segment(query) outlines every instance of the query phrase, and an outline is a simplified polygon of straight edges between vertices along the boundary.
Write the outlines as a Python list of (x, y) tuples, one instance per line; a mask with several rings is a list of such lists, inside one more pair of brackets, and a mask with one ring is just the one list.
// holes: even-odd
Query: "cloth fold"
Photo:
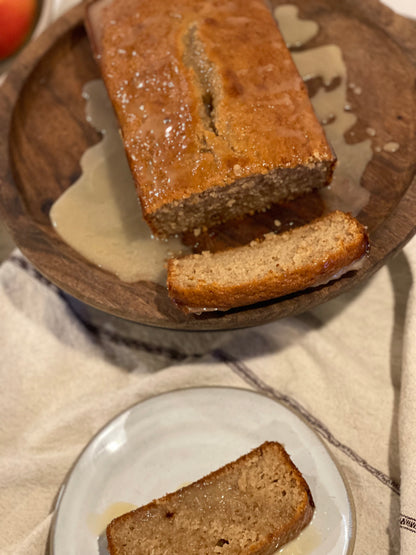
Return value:
[(416, 417), (416, 409), (415, 405), (416, 391), (416, 284), (412, 283), (406, 314), (406, 322), (404, 333), (403, 363), (402, 367), (399, 422), (400, 460), (402, 486), (401, 491), (401, 507), (400, 520), (402, 553), (411, 553), (416, 551)]
[(110, 419), (135, 403), (163, 392), (187, 387), (217, 385), (247, 388), (264, 393), (302, 417), (323, 441), (341, 468), (351, 491), (356, 513), (356, 536), (354, 553), (401, 553), (407, 555), (416, 552), (416, 484), (414, 478), (416, 443), (416, 408), (413, 401), (416, 387), (415, 338), (416, 329), (414, 277), (416, 266), (416, 244), (414, 240), (365, 284), (302, 315), (250, 329), (219, 332), (184, 332), (154, 329), (123, 321), (91, 309), (68, 297), (42, 277), (17, 249), (0, 268), (0, 343), (2, 347), (0, 378), (3, 393), (0, 407), (0, 553), (37, 554), (46, 552), (54, 503), (61, 484), (85, 445)]

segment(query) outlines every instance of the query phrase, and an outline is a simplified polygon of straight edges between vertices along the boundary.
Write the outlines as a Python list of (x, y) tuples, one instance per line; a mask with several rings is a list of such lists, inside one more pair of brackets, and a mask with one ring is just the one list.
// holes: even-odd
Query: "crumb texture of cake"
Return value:
[(314, 503), (308, 485), (280, 443), (267, 441), (254, 450), (190, 485), (113, 520), (106, 529), (110, 555), (211, 555), (230, 554), (241, 555), (272, 554), (281, 546), (295, 538), (310, 521), (314, 512)]
[(268, 300), (327, 283), (351, 269), (364, 257), (370, 247), (365, 227), (350, 215), (339, 211), (334, 211), (315, 220), (308, 224), (279, 234), (269, 233), (264, 236), (264, 240), (253, 241), (248, 245), (237, 247), (214, 253), (206, 252), (170, 259), (168, 263), (168, 288), (170, 297), (186, 312), (201, 312), (205, 310), (224, 310)]
[(329, 184), (336, 159), (312, 108), (306, 89), (270, 11), (263, 0), (235, 0), (224, 2), (213, 0), (177, 0), (173, 3), (160, 0), (95, 0), (87, 5), (87, 29), (105, 83), (119, 121), (124, 144), (145, 218), (155, 233), (164, 236), (214, 224), (265, 208), (281, 200), (293, 198)]

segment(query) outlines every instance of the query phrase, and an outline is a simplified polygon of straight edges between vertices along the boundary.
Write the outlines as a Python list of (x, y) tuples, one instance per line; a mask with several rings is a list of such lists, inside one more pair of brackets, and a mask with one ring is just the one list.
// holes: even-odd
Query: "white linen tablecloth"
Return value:
[[(75, 304), (41, 276), (17, 250), (0, 266), (0, 493), (0, 552), (27, 555), (45, 553), (56, 494), (69, 469), (92, 436), (115, 415), (140, 400), (169, 390), (204, 385), (238, 386), (263, 392), (300, 414), (321, 438), (344, 472), (353, 496), (357, 521), (355, 552), (359, 555), (400, 553), (406, 555), (416, 554), (416, 292), (414, 282), (416, 271), (416, 238), (365, 284), (305, 314), (248, 330), (192, 333), (152, 329), (105, 317), (90, 310), (84, 317)], [(414, 1), (385, 0), (392, 8), (415, 10)], [(75, 2), (55, 2), (56, 15)]]

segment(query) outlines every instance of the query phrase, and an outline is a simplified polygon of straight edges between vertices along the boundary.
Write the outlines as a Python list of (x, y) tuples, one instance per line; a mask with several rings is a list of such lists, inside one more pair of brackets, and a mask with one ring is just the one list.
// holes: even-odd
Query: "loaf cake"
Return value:
[(281, 546), (296, 537), (312, 518), (314, 511), (314, 503), (308, 485), (282, 446), (275, 442), (266, 442), (256, 449), (192, 484), (113, 520), (106, 529), (110, 555), (206, 555), (210, 554), (263, 555), (272, 554)]
[(368, 240), (366, 229), (353, 217), (340, 211), (334, 211), (319, 218), (308, 224), (279, 234), (269, 233), (265, 235), (263, 240), (252, 241), (250, 244), (213, 253), (205, 252), (168, 260), (168, 288), (170, 297), (186, 312), (202, 312), (208, 310), (227, 310), (283, 296), (328, 282), (339, 277), (356, 266), (368, 250)]
[(270, 11), (263, 0), (231, 0), (224, 2), (216, 0), (94, 0), (87, 3), (86, 24), (90, 41), (118, 119), (128, 159), (145, 219), (156, 235), (166, 236), (200, 228), (208, 228), (217, 223), (265, 209), (273, 203), (293, 198), (329, 184), (336, 160), (312, 108), (304, 85)]

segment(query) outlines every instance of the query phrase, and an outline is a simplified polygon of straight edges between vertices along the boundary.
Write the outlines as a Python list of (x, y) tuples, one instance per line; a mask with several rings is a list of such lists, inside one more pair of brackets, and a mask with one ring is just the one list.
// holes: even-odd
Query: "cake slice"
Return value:
[(187, 555), (230, 554), (241, 555), (272, 554), (281, 546), (296, 537), (312, 518), (314, 511), (314, 504), (309, 487), (283, 447), (278, 442), (265, 442), (256, 449), (192, 484), (113, 520), (107, 528), (108, 547), (111, 555)]
[(367, 252), (369, 244), (366, 229), (353, 217), (340, 211), (334, 211), (305, 225), (280, 234), (269, 233), (264, 236), (264, 240), (253, 241), (248, 245), (237, 247), (214, 253), (206, 252), (170, 259), (168, 263), (168, 275), (167, 279), (169, 295), (185, 312), (200, 312), (212, 310), (226, 310), (275, 298), (320, 285), (339, 277), (348, 271), (354, 269)]
[(294, 198), (330, 183), (336, 159), (314, 112), (305, 87), (265, 0), (234, 0), (223, 2), (212, 0), (151, 0), (94, 0), (87, 4), (86, 24), (91, 43), (119, 122), (126, 151), (145, 219), (156, 234), (166, 236), (206, 227), (267, 208), (273, 203)]

